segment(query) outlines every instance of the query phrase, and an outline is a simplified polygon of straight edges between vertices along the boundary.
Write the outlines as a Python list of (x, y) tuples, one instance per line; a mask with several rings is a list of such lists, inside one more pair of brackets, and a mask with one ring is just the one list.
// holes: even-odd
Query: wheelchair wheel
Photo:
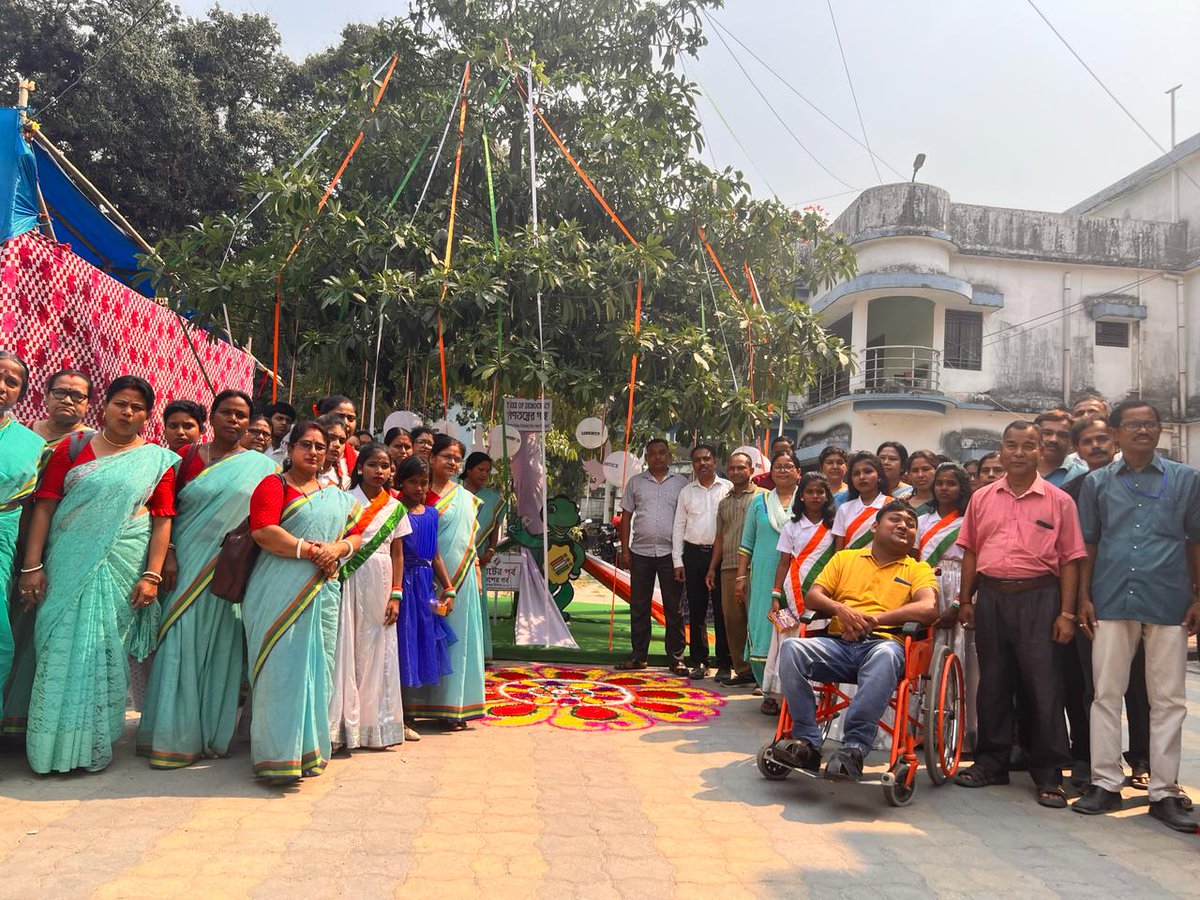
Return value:
[(937, 649), (932, 663), (923, 705), (924, 752), (927, 772), (934, 785), (941, 785), (957, 772), (963, 743), (962, 714), (965, 693), (964, 678), (961, 662), (948, 646)]
[(890, 806), (897, 807), (907, 806), (911, 801), (916, 791), (916, 782), (915, 777), (910, 780), (910, 764), (901, 760), (884, 776), (883, 789), (885, 800)]
[(761, 775), (768, 780), (781, 781), (787, 778), (791, 771), (790, 767), (784, 765), (774, 760), (772, 753), (773, 744), (766, 744), (759, 750), (756, 759), (756, 764)]

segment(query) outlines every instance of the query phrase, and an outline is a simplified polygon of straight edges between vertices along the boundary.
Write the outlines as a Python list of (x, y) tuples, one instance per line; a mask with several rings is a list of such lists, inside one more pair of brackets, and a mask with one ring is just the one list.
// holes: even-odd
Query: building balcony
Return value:
[(853, 401), (856, 411), (895, 409), (899, 410), (943, 412), (948, 402), (943, 396), (941, 386), (942, 352), (931, 347), (915, 345), (878, 345), (856, 350), (859, 367), (852, 373), (845, 368), (825, 372), (809, 387), (801, 408), (806, 411), (843, 401)]

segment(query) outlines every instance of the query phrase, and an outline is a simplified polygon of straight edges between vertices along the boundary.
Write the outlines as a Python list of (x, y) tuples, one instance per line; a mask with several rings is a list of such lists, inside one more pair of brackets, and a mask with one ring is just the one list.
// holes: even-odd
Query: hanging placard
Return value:
[(641, 460), (634, 456), (623, 451), (615, 451), (607, 456), (604, 461), (605, 478), (609, 483), (618, 488), (622, 487), (622, 477), (626, 480), (641, 471), (643, 467)]
[(552, 414), (551, 401), (547, 399), (542, 401), (519, 398), (505, 398), (505, 421), (507, 426), (522, 431), (549, 431), (552, 427)]
[(578, 443), (586, 449), (598, 449), (607, 441), (608, 436), (606, 427), (599, 417), (590, 417), (582, 420), (575, 429), (575, 436)]
[[(489, 430), (488, 441), (488, 452), (495, 460), (507, 456), (511, 456), (517, 452), (521, 444), (520, 432), (514, 428), (506, 428), (498, 425)], [(505, 452), (505, 443), (507, 443), (507, 452)]]

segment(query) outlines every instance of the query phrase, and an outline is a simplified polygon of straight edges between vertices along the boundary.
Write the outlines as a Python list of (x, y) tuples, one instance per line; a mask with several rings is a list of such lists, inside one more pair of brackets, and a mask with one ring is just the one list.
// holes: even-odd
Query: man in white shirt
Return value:
[(694, 477), (680, 492), (675, 512), (672, 539), (672, 557), (676, 580), (685, 584), (690, 628), (689, 678), (696, 680), (706, 678), (709, 672), (709, 648), (706, 622), (711, 601), (716, 639), (717, 682), (730, 678), (731, 660), (723, 618), (719, 582), (711, 591), (706, 584), (706, 577), (712, 557), (718, 505), (733, 487), (731, 482), (716, 475), (716, 451), (711, 445), (698, 444), (690, 451)]

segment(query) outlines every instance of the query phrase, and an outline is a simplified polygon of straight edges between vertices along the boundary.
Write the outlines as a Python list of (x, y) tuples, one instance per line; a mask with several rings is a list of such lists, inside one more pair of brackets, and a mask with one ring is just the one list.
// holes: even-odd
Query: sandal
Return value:
[(628, 659), (617, 663), (613, 668), (618, 671), (627, 671), (642, 670), (647, 668), (648, 664), (646, 660), (634, 659)]
[(1131, 787), (1138, 790), (1149, 791), (1150, 771), (1148, 767), (1138, 765), (1134, 766), (1129, 781)]
[(1065, 808), (1067, 805), (1067, 799), (1064, 789), (1060, 786), (1052, 786), (1050, 787), (1041, 787), (1037, 789), (1037, 800), (1038, 804), (1048, 808)]
[(763, 715), (770, 716), (779, 716), (781, 709), (779, 701), (775, 698), (771, 697), (767, 697), (762, 702), (760, 706), (760, 711)]
[(1009, 774), (990, 772), (977, 763), (954, 775), (955, 784), (970, 788), (980, 788), (990, 786), (1009, 784)]

